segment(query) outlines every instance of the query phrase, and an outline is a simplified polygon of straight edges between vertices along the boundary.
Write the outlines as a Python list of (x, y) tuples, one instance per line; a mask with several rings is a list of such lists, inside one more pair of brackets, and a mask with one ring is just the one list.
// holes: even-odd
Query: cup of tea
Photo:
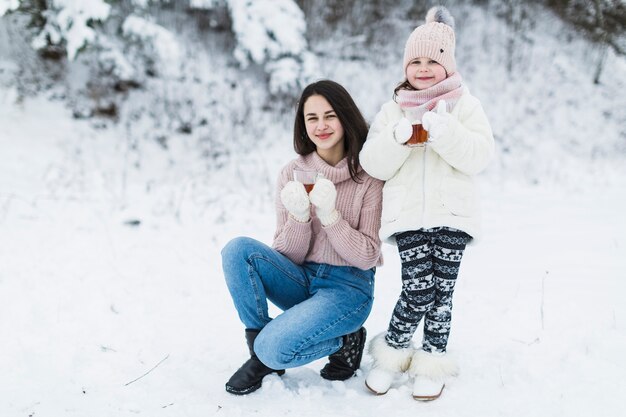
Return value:
[(318, 172), (311, 170), (306, 170), (297, 168), (293, 170), (293, 176), (294, 180), (303, 184), (307, 193), (310, 193), (313, 188), (316, 181), (318, 177)]
[(417, 121), (412, 124), (413, 131), (411, 137), (406, 143), (410, 145), (420, 145), (425, 143), (428, 139), (428, 131), (424, 129), (423, 125), (422, 125), (421, 121)]

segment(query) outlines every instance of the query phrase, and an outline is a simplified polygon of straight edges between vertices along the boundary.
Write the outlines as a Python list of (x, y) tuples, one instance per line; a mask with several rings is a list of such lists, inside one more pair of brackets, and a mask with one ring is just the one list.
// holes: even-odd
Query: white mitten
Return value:
[(340, 217), (339, 213), (335, 208), (337, 193), (334, 184), (329, 180), (325, 178), (318, 178), (314, 187), (309, 196), (311, 203), (316, 206), (316, 214), (323, 226), (328, 226), (335, 223)]
[(412, 126), (408, 119), (403, 117), (399, 120), (394, 129), (394, 138), (399, 144), (403, 144), (407, 142), (411, 137), (413, 130)]
[(422, 122), (424, 129), (428, 131), (429, 135), (429, 141), (434, 141), (446, 133), (449, 127), (451, 115), (446, 111), (446, 105), (444, 100), (440, 100), (437, 105), (435, 111), (430, 111), (425, 113), (422, 118)]
[(284, 207), (288, 210), (290, 214), (296, 221), (304, 223), (308, 222), (310, 218), (310, 204), (309, 197), (305, 189), (303, 184), (295, 181), (290, 181), (282, 188), (280, 195), (281, 201)]

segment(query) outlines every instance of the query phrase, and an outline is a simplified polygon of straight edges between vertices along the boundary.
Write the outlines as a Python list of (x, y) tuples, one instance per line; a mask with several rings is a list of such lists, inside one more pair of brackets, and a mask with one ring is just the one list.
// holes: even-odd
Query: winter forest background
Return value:
[[(0, 0), (0, 416), (85, 416), (328, 415), (525, 416), (624, 416), (619, 393), (626, 392), (625, 327), (626, 231), (626, 2), (622, 0), (487, 0), (434, 2), (401, 0), (180, 0)], [(273, 233), (274, 182), (279, 168), (294, 156), (291, 136), (295, 100), (308, 82), (327, 77), (346, 86), (369, 122), (402, 78), (401, 59), (406, 38), (432, 5), (445, 4), (456, 19), (457, 61), (460, 73), (489, 116), (497, 143), (497, 157), (481, 176), (485, 241), (468, 250), (457, 290), (451, 348), (461, 363), (462, 374), (437, 402), (424, 405), (411, 400), (408, 381), (400, 381), (385, 397), (372, 397), (363, 388), (363, 374), (343, 384), (320, 380), (319, 363), (267, 378), (261, 391), (242, 399), (225, 394), (223, 384), (246, 357), (242, 331), (222, 279), (219, 250), (233, 236), (248, 235), (269, 243)], [(399, 289), (397, 253), (389, 245), (384, 246), (385, 265), (378, 270), (375, 307), (366, 325), (371, 336), (384, 329)]]

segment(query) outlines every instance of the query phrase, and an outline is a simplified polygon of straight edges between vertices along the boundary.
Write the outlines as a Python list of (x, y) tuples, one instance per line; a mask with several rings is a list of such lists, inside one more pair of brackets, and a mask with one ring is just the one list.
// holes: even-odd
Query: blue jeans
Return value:
[[(264, 244), (251, 238), (239, 237), (230, 241), (222, 250), (222, 263), (226, 282), (241, 320), (247, 329), (262, 329), (255, 340), (254, 350), (259, 359), (268, 367), (278, 369), (297, 367), (329, 355), (340, 349), (343, 343), (342, 336), (358, 330), (369, 316), (373, 302), (374, 280), (374, 269), (362, 270), (355, 267), (329, 265), (306, 262), (302, 265), (296, 264), (279, 252)], [(268, 312), (268, 300), (281, 309), (283, 313), (272, 319)]]

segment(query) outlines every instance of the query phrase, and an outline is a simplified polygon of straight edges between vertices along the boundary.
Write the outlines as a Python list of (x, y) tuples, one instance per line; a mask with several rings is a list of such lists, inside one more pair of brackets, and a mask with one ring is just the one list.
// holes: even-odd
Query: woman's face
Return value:
[(322, 95), (312, 95), (305, 102), (303, 108), (304, 120), (308, 137), (311, 139), (316, 146), (318, 154), (328, 162), (327, 157), (333, 160), (337, 158), (342, 159), (344, 152), (344, 130), (338, 117), (334, 110), (327, 100)]
[(413, 87), (418, 90), (422, 90), (430, 87), (446, 79), (447, 76), (444, 67), (432, 59), (425, 57), (421, 57), (412, 60), (406, 68), (406, 78)]

